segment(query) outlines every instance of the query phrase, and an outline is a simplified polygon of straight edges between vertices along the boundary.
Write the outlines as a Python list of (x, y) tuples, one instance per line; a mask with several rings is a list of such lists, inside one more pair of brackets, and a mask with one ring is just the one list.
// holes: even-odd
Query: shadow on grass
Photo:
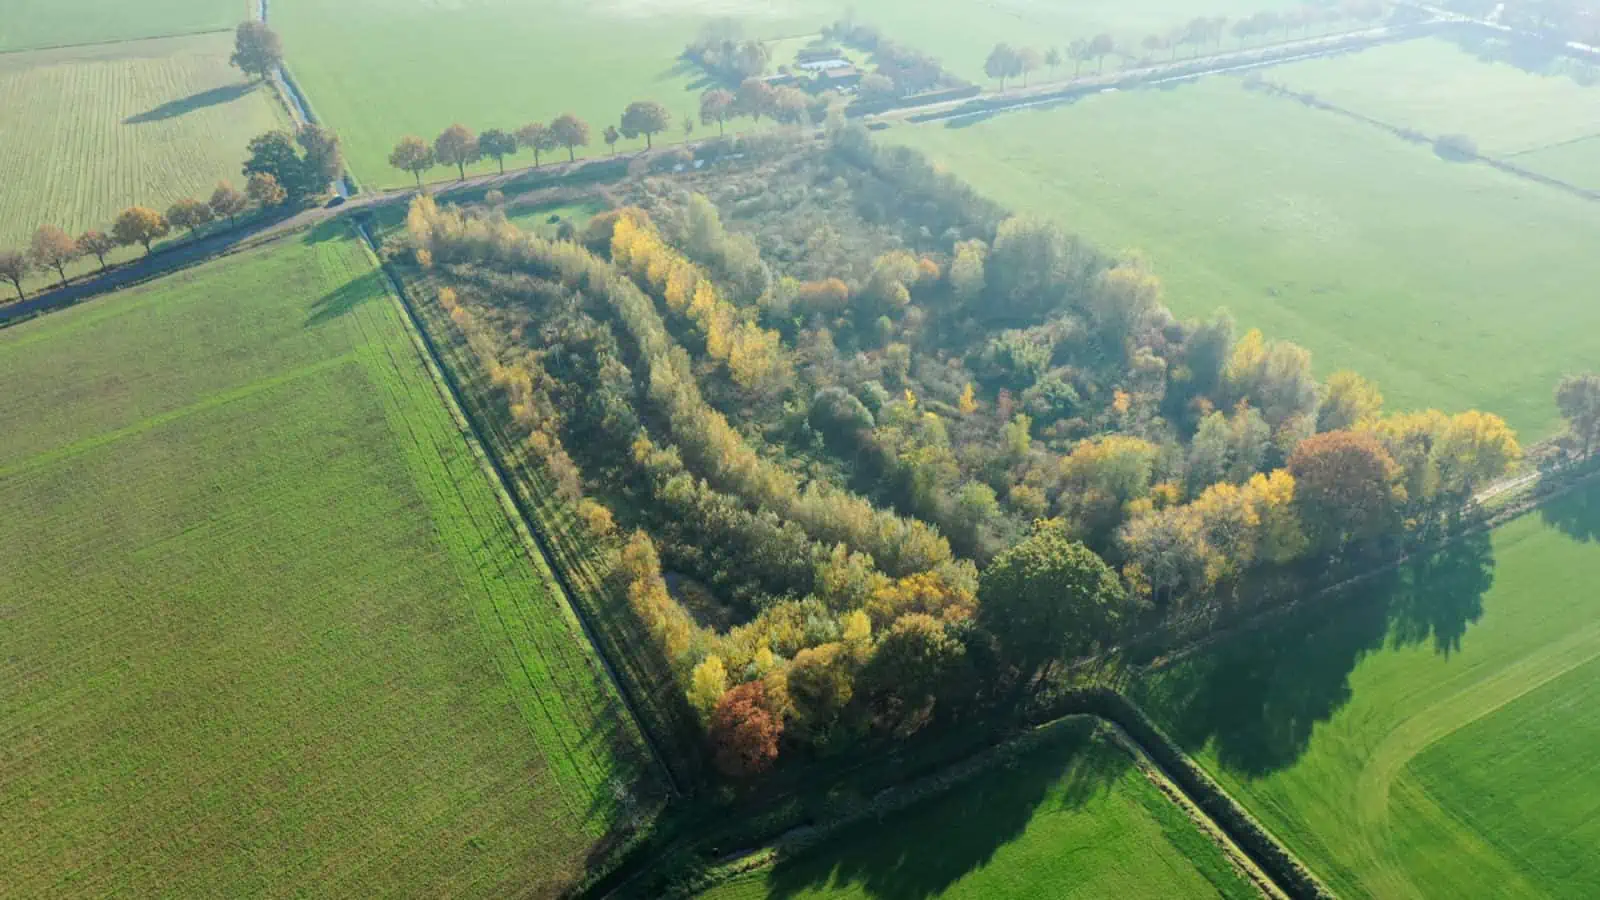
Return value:
[(1264, 776), (1294, 763), (1306, 750), (1316, 726), (1329, 719), (1351, 699), (1350, 674), (1365, 655), (1385, 649), (1430, 644), (1436, 653), (1447, 656), (1459, 649), (1466, 629), (1483, 615), (1482, 598), (1493, 583), (1493, 553), (1488, 533), (1475, 533), (1433, 554), (1415, 559), (1342, 597), (1328, 599), (1256, 631), (1244, 633), (1152, 676), (1139, 697), (1175, 741), (1191, 752), (1212, 744), (1221, 767), (1247, 777)]
[(1595, 482), (1571, 492), (1541, 507), (1541, 518), (1548, 524), (1577, 540), (1587, 542), (1600, 541), (1600, 482)]
[(180, 99), (167, 102), (145, 112), (124, 119), (122, 124), (140, 124), (173, 119), (205, 108), (227, 104), (241, 98), (255, 89), (255, 85), (248, 83), (237, 83), (205, 90)]
[(375, 271), (356, 278), (319, 299), (312, 305), (311, 312), (303, 326), (307, 328), (318, 327), (338, 319), (358, 307), (382, 295), (385, 289), (380, 282), (381, 274)]
[(1088, 722), (1063, 725), (1064, 733), (1013, 761), (979, 775), (950, 792), (878, 820), (864, 822), (844, 830), (790, 862), (780, 863), (765, 880), (769, 899), (787, 898), (828, 886), (855, 886), (875, 900), (920, 900), (940, 894), (973, 871), (990, 863), (998, 849), (1021, 836), (1037, 813), (1048, 809), (1075, 810), (1112, 786), (1132, 763), (1120, 749), (1092, 737), (1092, 726)]

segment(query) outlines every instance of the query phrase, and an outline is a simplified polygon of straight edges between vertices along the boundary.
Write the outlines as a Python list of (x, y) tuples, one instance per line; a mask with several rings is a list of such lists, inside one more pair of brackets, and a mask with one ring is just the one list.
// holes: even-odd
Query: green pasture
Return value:
[(1556, 179), (1585, 190), (1600, 191), (1600, 133), (1593, 136), (1516, 155), (1506, 160), (1519, 166)]
[(561, 222), (569, 222), (581, 232), (591, 218), (606, 209), (605, 205), (598, 200), (581, 200), (570, 203), (524, 207), (511, 206), (506, 209), (507, 219), (522, 229), (549, 239), (556, 238)]
[(1128, 755), (1085, 720), (1058, 725), (1060, 733), (1014, 762), (982, 774), (945, 794), (893, 815), (846, 830), (801, 855), (769, 870), (745, 875), (701, 895), (707, 900), (921, 898), (1145, 898), (1260, 897), (1216, 845), (1136, 768)]
[(7, 895), (24, 896), (550, 896), (582, 871), (587, 853), (617, 823), (618, 788), (635, 790), (649, 808), (637, 734), (543, 566), (531, 559), (470, 446), (450, 414), (369, 254), (338, 225), (221, 260), (141, 288), (1, 331), (0, 483), (0, 695), (7, 739), (0, 746), (0, 857)]
[(1342, 897), (1593, 897), (1600, 890), (1600, 832), (1592, 815), (1600, 803), (1600, 773), (1592, 752), (1600, 721), (1593, 699), (1600, 668), (1600, 484), (1592, 484), (1492, 533), (1469, 538), (1346, 596), (1158, 671), (1140, 687), (1141, 700), (1162, 725)]
[(0, 52), (138, 39), (233, 28), (252, 15), (255, 6), (252, 0), (49, 0), (8, 0), (0, 20)]
[[(253, 86), (227, 63), (233, 42), (229, 35), (205, 35), (0, 55), (0, 160), (0, 169), (9, 175), (0, 197), (0, 248), (23, 247), (39, 224), (55, 224), (76, 235), (91, 227), (107, 231), (118, 212), (132, 205), (146, 205), (162, 211), (183, 197), (208, 198), (219, 180), (228, 179), (241, 190), (245, 183), (240, 171), (248, 141), (259, 133), (287, 125), (287, 116), (270, 88)], [(118, 260), (144, 252), (137, 248), (117, 252)], [(98, 265), (92, 260), (78, 265), (78, 271), (89, 271)]]
[(1440, 37), (1383, 45), (1356, 53), (1296, 63), (1264, 71), (1264, 78), (1389, 124), (1411, 128), (1432, 137), (1462, 133), (1474, 139), (1482, 153), (1494, 157), (1509, 157), (1600, 133), (1600, 70), (1582, 67), (1571, 60), (1515, 44), (1501, 43), (1463, 34), (1450, 38)]
[[(868, 5), (832, 0), (809, 4), (692, 0), (480, 0), (468, 3), (440, 3), (433, 0), (273, 0), (269, 21), (283, 34), (289, 63), (320, 117), (341, 133), (353, 172), (369, 186), (405, 186), (410, 176), (390, 169), (386, 158), (398, 139), (411, 132), (430, 139), (458, 120), (476, 131), (494, 127), (511, 129), (569, 111), (591, 122), (594, 142), (583, 155), (593, 157), (607, 153), (599, 135), (632, 100), (654, 99), (678, 117), (697, 114), (699, 93), (710, 85), (701, 71), (681, 62), (678, 55), (706, 23), (720, 18), (736, 21), (746, 36), (773, 41), (807, 35), (848, 14), (881, 28), (895, 40), (941, 58), (954, 73), (982, 81), (983, 60), (995, 42), (1006, 40), (1044, 48), (1109, 30), (1134, 43), (1147, 32), (1173, 30), (1197, 14), (1188, 0), (1094, 0), (1066, 5), (1044, 0), (941, 0), (933, 9), (918, 0), (885, 0)], [(1272, 0), (1218, 0), (1207, 5), (1205, 15), (1248, 14), (1264, 7), (1289, 5)], [(676, 127), (666, 140), (683, 139)], [(476, 171), (495, 171), (491, 161)], [(623, 150), (643, 141), (622, 142)]]
[(1561, 376), (1593, 366), (1594, 331), (1600, 322), (1591, 286), (1600, 275), (1600, 223), (1590, 202), (1477, 165), (1446, 162), (1424, 147), (1297, 102), (1247, 90), (1234, 78), (1210, 78), (1194, 84), (1099, 94), (1062, 106), (1002, 113), (983, 120), (894, 126), (882, 138), (915, 147), (1013, 210), (1053, 219), (1110, 251), (1142, 251), (1166, 283), (1166, 302), (1181, 316), (1205, 316), (1227, 307), (1243, 325), (1312, 349), (1320, 373), (1349, 367), (1378, 381), (1393, 408), (1482, 408), (1503, 415), (1530, 440), (1548, 436), (1560, 426), (1551, 391)]

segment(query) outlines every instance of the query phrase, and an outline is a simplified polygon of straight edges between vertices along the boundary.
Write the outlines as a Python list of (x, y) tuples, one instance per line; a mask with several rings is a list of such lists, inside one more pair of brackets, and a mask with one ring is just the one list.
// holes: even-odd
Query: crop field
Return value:
[(0, 197), (0, 247), (24, 245), (36, 226), (51, 222), (75, 234), (89, 228), (107, 229), (117, 213), (136, 203), (164, 210), (173, 201), (188, 196), (206, 198), (221, 178), (243, 187), (240, 171), (248, 141), (257, 134), (286, 124), (286, 114), (269, 88), (253, 88), (228, 63), (232, 42), (229, 35), (207, 35), (0, 55), (0, 135), (27, 136), (0, 140), (0, 170), (8, 174), (8, 188)]
[(1234, 78), (1213, 78), (1189, 85), (1096, 95), (1064, 107), (997, 114), (983, 121), (897, 126), (882, 133), (888, 140), (911, 145), (1012, 209), (1052, 218), (1109, 250), (1141, 250), (1166, 284), (1166, 302), (1180, 315), (1204, 316), (1224, 306), (1245, 326), (1301, 343), (1312, 351), (1320, 373), (1348, 367), (1378, 381), (1393, 408), (1482, 408), (1502, 415), (1531, 440), (1549, 436), (1560, 424), (1550, 393), (1561, 376), (1593, 363), (1591, 335), (1600, 318), (1589, 287), (1600, 274), (1600, 259), (1588, 250), (1600, 237), (1591, 203), (1482, 166), (1447, 162), (1427, 148), (1291, 100), (1250, 91)]
[(1600, 485), (1591, 485), (1503, 528), (1414, 563), (1385, 583), (1157, 672), (1142, 698), (1167, 730), (1343, 897), (1593, 897), (1600, 889), (1600, 834), (1593, 815), (1600, 802), (1600, 774), (1592, 750), (1600, 723), (1593, 699), (1600, 672), (1600, 544)]
[(0, 52), (157, 37), (232, 28), (250, 15), (253, 4), (246, 0), (140, 0), (136, 3), (119, 0), (7, 0), (4, 20), (0, 25)]
[(637, 733), (541, 563), (533, 562), (439, 393), (367, 252), (336, 224), (299, 239), (217, 261), (135, 291), (0, 331), (0, 413), (10, 425), (0, 436), (0, 542), (0, 708), (7, 710), (0, 763), (0, 867), (14, 896), (550, 896), (579, 872), (593, 844), (612, 828), (621, 787), (650, 803)]
[(983, 774), (941, 796), (884, 819), (848, 829), (814, 849), (771, 870), (743, 876), (702, 895), (707, 900), (757, 900), (761, 898), (985, 898), (1183, 898), (1261, 896), (1208, 838), (1132, 764), (1126, 752), (1081, 721), (1060, 725), (1062, 734), (1011, 764)]
[(1593, 70), (1582, 69), (1575, 61), (1558, 58), (1536, 61), (1519, 58), (1516, 49), (1439, 37), (1381, 46), (1353, 54), (1308, 61), (1265, 70), (1265, 78), (1389, 124), (1409, 127), (1431, 136), (1461, 133), (1473, 138), (1482, 153), (1494, 157), (1510, 157), (1600, 134), (1600, 85)]
[[(430, 138), (457, 120), (476, 130), (515, 127), (570, 111), (592, 122), (594, 134), (588, 157), (605, 153), (599, 134), (634, 99), (661, 101), (675, 117), (697, 113), (699, 92), (709, 85), (700, 71), (679, 61), (680, 52), (708, 21), (732, 18), (749, 37), (773, 40), (811, 33), (850, 12), (906, 44), (942, 58), (952, 72), (981, 81), (984, 58), (995, 41), (1010, 40), (1037, 46), (1061, 45), (1105, 29), (1130, 38), (1179, 26), (1196, 14), (1188, 0), (1095, 0), (1063, 6), (1046, 0), (949, 0), (934, 17), (917, 0), (887, 0), (866, 6), (836, 0), (815, 4), (690, 0), (482, 0), (468, 4), (413, 0), (274, 0), (269, 19), (284, 36), (288, 58), (300, 84), (313, 99), (319, 116), (341, 133), (353, 173), (371, 186), (404, 186), (410, 177), (387, 166), (387, 157), (397, 139), (411, 132)], [(1223, 0), (1207, 5), (1207, 15), (1252, 13), (1279, 4), (1271, 0)], [(493, 163), (484, 163), (477, 171), (493, 172)], [(676, 128), (666, 139), (682, 140)]]

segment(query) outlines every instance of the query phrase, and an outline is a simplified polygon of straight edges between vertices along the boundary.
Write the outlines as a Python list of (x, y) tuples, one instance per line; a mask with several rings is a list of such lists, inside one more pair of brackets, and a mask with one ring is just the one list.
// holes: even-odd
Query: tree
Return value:
[(802, 650), (794, 657), (788, 672), (788, 691), (796, 723), (809, 734), (816, 735), (826, 731), (849, 703), (854, 693), (854, 674), (851, 669), (850, 657), (843, 643), (827, 643), (814, 648)]
[(106, 268), (106, 256), (116, 248), (117, 244), (109, 235), (97, 230), (88, 230), (77, 239), (78, 247), (85, 253), (96, 257), (102, 271)]
[(569, 150), (569, 161), (575, 161), (575, 148), (588, 146), (590, 142), (590, 126), (570, 113), (564, 113), (553, 120), (550, 126), (551, 135), (557, 145)]
[(607, 145), (612, 155), (615, 155), (615, 146), (622, 136), (616, 127), (608, 125), (602, 136), (603, 140)]
[(230, 59), (230, 64), (238, 68), (244, 73), (264, 81), (282, 63), (283, 57), (281, 38), (263, 22), (251, 20), (240, 24), (236, 30), (234, 51)]
[(441, 165), (456, 165), (458, 169), (458, 180), (464, 181), (466, 165), (476, 163), (481, 157), (481, 151), (478, 139), (464, 126), (458, 123), (444, 130), (434, 141), (434, 155)]
[(33, 270), (33, 264), (27, 254), (13, 250), (0, 250), (0, 277), (12, 283), (18, 295), (19, 300), (27, 299), (23, 288), (23, 282)]
[(741, 685), (724, 694), (713, 711), (708, 731), (717, 767), (726, 775), (736, 778), (746, 778), (767, 770), (778, 757), (778, 741), (782, 733), (782, 722), (767, 709), (768, 698), (764, 683), (757, 681)]
[(797, 88), (785, 86), (775, 89), (772, 96), (772, 114), (774, 119), (785, 124), (804, 124), (809, 113), (810, 97), (806, 92)]
[(682, 129), (686, 143), (692, 138), (695, 130), (695, 120), (692, 114), (686, 114), (682, 120)]
[(517, 133), (517, 138), (521, 146), (531, 149), (534, 154), (536, 169), (541, 163), (541, 154), (554, 150), (558, 145), (551, 129), (548, 125), (538, 122), (533, 122), (519, 129)]
[(482, 155), (492, 158), (496, 161), (500, 174), (504, 175), (504, 157), (516, 154), (518, 147), (517, 137), (501, 129), (490, 129), (483, 132), (478, 138), (478, 145)]
[(1128, 611), (1127, 598), (1120, 581), (1102, 559), (1080, 543), (1071, 540), (1061, 521), (1041, 522), (1029, 537), (1000, 554), (980, 576), (978, 623), (995, 636), (1026, 679), (1032, 679), (1054, 660), (1072, 658), (1113, 635)]
[(1062, 52), (1060, 48), (1052, 46), (1046, 52), (1044, 58), (1045, 64), (1050, 70), (1053, 79), (1056, 69), (1062, 64), (1064, 60)]
[(983, 292), (985, 285), (985, 262), (990, 247), (981, 240), (974, 239), (958, 243), (955, 248), (955, 256), (948, 273), (948, 278), (957, 298), (965, 303), (973, 301)]
[(270, 174), (284, 191), (289, 202), (296, 202), (326, 190), (329, 184), (340, 175), (342, 164), (338, 138), (333, 132), (316, 125), (305, 125), (294, 136), (280, 129), (254, 137), (248, 146), (249, 156), (243, 167), (243, 174), (249, 176), (261, 173)]
[(719, 136), (725, 134), (725, 122), (733, 114), (735, 95), (726, 89), (716, 88), (708, 91), (701, 95), (699, 112), (701, 123), (708, 126), (714, 123), (719, 127)]
[(1092, 38), (1087, 48), (1088, 54), (1097, 61), (1097, 72), (1103, 72), (1105, 56), (1116, 52), (1116, 41), (1109, 33), (1101, 33)]
[(306, 124), (297, 132), (296, 139), (303, 151), (301, 162), (302, 176), (305, 182), (303, 189), (306, 195), (321, 193), (342, 176), (343, 164), (339, 138), (333, 131), (315, 124)]
[(1376, 385), (1354, 372), (1340, 371), (1329, 376), (1322, 389), (1323, 398), (1318, 413), (1318, 431), (1328, 431), (1354, 429), (1374, 422), (1381, 416), (1384, 400)]
[(68, 285), (64, 267), (82, 255), (76, 241), (62, 229), (53, 225), (43, 225), (36, 230), (30, 243), (30, 254), (35, 263), (42, 268), (52, 268), (57, 271), (63, 287)]
[(689, 703), (704, 717), (709, 718), (715, 709), (718, 702), (727, 690), (727, 674), (725, 665), (720, 657), (711, 655), (701, 662), (692, 670), (688, 695)]
[(1074, 72), (1072, 76), (1076, 79), (1081, 73), (1082, 64), (1092, 59), (1089, 49), (1090, 44), (1088, 40), (1079, 39), (1071, 42), (1068, 47), (1067, 56), (1074, 61)]
[(250, 175), (247, 184), (246, 193), (249, 198), (264, 208), (271, 208), (284, 203), (287, 199), (287, 193), (272, 174), (263, 172)]
[(209, 206), (214, 216), (227, 219), (231, 228), (235, 223), (236, 217), (248, 208), (249, 198), (243, 193), (233, 188), (229, 182), (219, 182), (209, 200)]
[(422, 186), (421, 175), (436, 165), (436, 158), (432, 147), (423, 139), (417, 136), (411, 135), (401, 138), (387, 159), (391, 167), (413, 174), (418, 188)]
[(892, 706), (880, 713), (897, 724), (897, 728), (903, 735), (926, 720), (934, 703), (951, 688), (965, 660), (966, 647), (949, 633), (943, 622), (927, 614), (914, 613), (898, 618), (880, 640), (860, 679), (863, 689), (877, 699), (879, 707)]
[(185, 198), (174, 203), (167, 212), (166, 219), (171, 226), (192, 232), (210, 222), (214, 217), (208, 204), (193, 198)]
[(151, 252), (153, 242), (170, 233), (170, 225), (159, 212), (145, 207), (131, 207), (120, 214), (113, 226), (112, 235), (122, 245), (141, 244), (146, 250), (147, 255)]
[(1556, 403), (1563, 417), (1567, 419), (1573, 436), (1581, 445), (1582, 455), (1586, 457), (1600, 440), (1600, 375), (1595, 374), (1570, 375), (1562, 379), (1556, 390)]
[(733, 109), (737, 115), (748, 117), (757, 122), (764, 116), (772, 115), (774, 103), (773, 88), (766, 82), (758, 78), (749, 78), (741, 83), (736, 94)]
[(886, 76), (878, 73), (874, 73), (863, 77), (858, 86), (858, 94), (864, 102), (877, 104), (893, 102), (899, 98), (900, 92), (894, 81)]
[(1043, 63), (1043, 58), (1037, 49), (1026, 47), (1017, 50), (1017, 73), (1023, 78), (1023, 87), (1026, 88), (1029, 75), (1040, 67)]
[(985, 73), (990, 77), (999, 80), (999, 90), (1003, 93), (1005, 89), (1005, 79), (1021, 73), (1021, 59), (1016, 49), (1005, 43), (999, 43), (994, 46), (985, 62)]
[(1394, 460), (1374, 435), (1365, 432), (1335, 431), (1313, 436), (1300, 443), (1288, 461), (1288, 469), (1295, 479), (1295, 501), (1310, 538), (1319, 546), (1334, 552), (1349, 543), (1375, 539), (1393, 530), (1397, 524), (1397, 504), (1404, 500), (1404, 491), (1397, 483), (1400, 472)]

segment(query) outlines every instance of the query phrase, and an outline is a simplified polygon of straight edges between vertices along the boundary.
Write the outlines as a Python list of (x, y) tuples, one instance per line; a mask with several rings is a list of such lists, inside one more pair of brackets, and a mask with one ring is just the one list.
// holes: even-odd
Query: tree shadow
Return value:
[(1487, 35), (1477, 30), (1460, 29), (1448, 32), (1450, 40), (1482, 62), (1508, 64), (1526, 73), (1549, 77), (1566, 77), (1578, 84), (1587, 87), (1597, 84), (1597, 71), (1595, 67), (1569, 56), (1552, 41), (1538, 40), (1516, 35)]
[(172, 119), (209, 107), (227, 104), (239, 99), (254, 90), (256, 85), (252, 83), (237, 83), (202, 91), (180, 99), (169, 101), (142, 113), (124, 119), (123, 124), (127, 125), (148, 123)]
[(1541, 517), (1544, 522), (1576, 540), (1587, 542), (1600, 541), (1600, 481), (1596, 481), (1575, 490), (1544, 505), (1541, 509)]
[(383, 286), (377, 281), (382, 275), (374, 271), (350, 281), (319, 299), (312, 305), (310, 314), (303, 325), (307, 328), (319, 327), (343, 316), (358, 307), (383, 294)]
[(1077, 810), (1112, 786), (1132, 763), (1126, 753), (1105, 739), (1095, 737), (1094, 723), (1088, 720), (1062, 724), (1063, 733), (1038, 747), (941, 795), (879, 819), (847, 827), (817, 847), (775, 867), (766, 881), (769, 899), (790, 898), (825, 888), (852, 886), (875, 900), (918, 900), (939, 895), (973, 871), (990, 863), (999, 848), (1019, 838), (1040, 809)]
[(1261, 777), (1291, 765), (1305, 752), (1317, 725), (1328, 720), (1351, 699), (1350, 674), (1365, 655), (1382, 650), (1431, 643), (1435, 652), (1447, 656), (1458, 650), (1468, 627), (1482, 617), (1482, 598), (1493, 582), (1493, 554), (1488, 533), (1476, 533), (1436, 552), (1412, 560), (1341, 596), (1324, 599), (1265, 627), (1249, 631), (1154, 675), (1141, 687), (1139, 699), (1165, 725), (1170, 736), (1191, 753), (1211, 744), (1222, 767), (1246, 777)]

